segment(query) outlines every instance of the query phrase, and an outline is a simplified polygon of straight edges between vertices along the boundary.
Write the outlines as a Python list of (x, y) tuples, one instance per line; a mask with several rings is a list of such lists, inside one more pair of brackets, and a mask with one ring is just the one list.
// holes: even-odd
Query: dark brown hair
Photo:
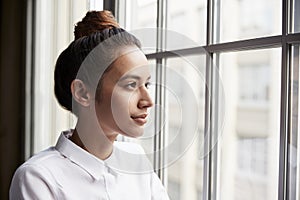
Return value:
[(96, 32), (100, 32), (104, 30), (105, 29), (120, 28), (120, 26), (119, 25), (110, 11), (105, 10), (103, 11), (89, 11), (83, 19), (79, 22), (76, 24), (74, 32), (75, 40), (79, 39), (81, 37), (90, 35)]
[(77, 115), (77, 111), (72, 107), (73, 99), (71, 91), (71, 84), (73, 80), (77, 78), (89, 85), (98, 87), (101, 83), (101, 76), (105, 73), (109, 66), (117, 57), (117, 52), (121, 49), (127, 46), (136, 46), (140, 48), (141, 44), (137, 38), (120, 27), (119, 26), (109, 11), (89, 11), (81, 21), (77, 23), (74, 33), (75, 35), (75, 39), (59, 56), (55, 65), (54, 80), (55, 85), (54, 88), (56, 97), (61, 106)]

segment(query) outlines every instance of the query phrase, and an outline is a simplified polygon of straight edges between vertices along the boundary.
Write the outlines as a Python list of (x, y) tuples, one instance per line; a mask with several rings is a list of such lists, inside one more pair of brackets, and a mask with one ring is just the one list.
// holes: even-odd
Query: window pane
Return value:
[(300, 155), (299, 148), (300, 143), (299, 130), (300, 126), (299, 119), (299, 82), (299, 62), (300, 60), (299, 45), (295, 45), (292, 49), (293, 56), (292, 65), (292, 84), (291, 91), (292, 95), (291, 126), (291, 135), (289, 141), (291, 142), (287, 145), (289, 146), (290, 158), (288, 163), (290, 175), (289, 173), (289, 200), (296, 199), (300, 198), (299, 190), (300, 185), (299, 182), (300, 178), (299, 169), (300, 164), (299, 153)]
[[(167, 10), (168, 16), (167, 29), (174, 31), (187, 37), (193, 42), (187, 44), (183, 43), (173, 48), (173, 49), (177, 49), (186, 47), (190, 47), (196, 45), (205, 45), (206, 41), (205, 36), (206, 38), (206, 27), (207, 9), (206, 0), (184, 0), (186, 1), (179, 0), (175, 0), (168, 4), (168, 12)], [(173, 42), (175, 41), (170, 41)]]
[(141, 41), (143, 48), (144, 53), (152, 53), (156, 51), (156, 31), (157, 23), (156, 25), (157, 17), (157, 0), (123, 0), (118, 2), (118, 8), (117, 17), (120, 24), (123, 27), (128, 31), (135, 35)]
[(293, 32), (300, 32), (300, 0), (294, 0), (293, 3), (294, 3), (293, 12), (293, 23), (294, 21), (293, 28)]
[(221, 0), (220, 15), (221, 27), (217, 27), (217, 30), (219, 30), (221, 42), (226, 42), (234, 40), (246, 39), (281, 34), (281, 24), (282, 20), (281, 7), (281, 0)]
[(126, 29), (130, 30), (135, 29), (144, 28), (148, 27), (146, 28), (152, 27), (150, 28), (156, 27), (156, 23), (157, 5), (157, 1), (155, 0), (127, 0), (126, 3), (126, 19), (127, 17), (126, 24)]
[(89, 10), (95, 10), (99, 11), (103, 10), (103, 0), (90, 0), (88, 1), (89, 5)]
[(280, 114), (280, 92), (281, 68), (280, 49), (270, 49), (266, 50), (260, 50), (229, 53), (224, 53), (220, 55), (220, 73), (224, 90), (225, 99), (220, 99), (221, 105), (219, 106), (225, 107), (225, 122), (222, 135), (219, 139), (219, 161), (218, 171), (220, 179), (218, 195), (223, 200), (272, 200), (277, 199), (278, 184), (279, 148)]
[(193, 56), (168, 59), (167, 62), (166, 84), (167, 108), (167, 132), (168, 136), (167, 143), (167, 160), (169, 167), (167, 168), (168, 172), (168, 192), (172, 200), (197, 200), (202, 198), (203, 157), (204, 143), (203, 133), (204, 125), (204, 104), (205, 84), (204, 80), (205, 74), (205, 55), (201, 55), (197, 56)]

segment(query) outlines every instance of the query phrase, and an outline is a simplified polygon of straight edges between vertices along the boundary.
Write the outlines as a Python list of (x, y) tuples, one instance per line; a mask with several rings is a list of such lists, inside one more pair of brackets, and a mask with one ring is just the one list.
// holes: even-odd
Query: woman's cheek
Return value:
[(111, 103), (111, 107), (113, 111), (114, 115), (120, 115), (121, 113), (128, 112), (130, 99), (130, 95), (127, 94), (121, 91), (115, 91), (115, 92), (112, 96)]
[(124, 89), (118, 89), (120, 90), (115, 90), (112, 96), (114, 101), (116, 101), (122, 104), (125, 104), (130, 105), (130, 104), (136, 97), (136, 92), (134, 91), (132, 91)]

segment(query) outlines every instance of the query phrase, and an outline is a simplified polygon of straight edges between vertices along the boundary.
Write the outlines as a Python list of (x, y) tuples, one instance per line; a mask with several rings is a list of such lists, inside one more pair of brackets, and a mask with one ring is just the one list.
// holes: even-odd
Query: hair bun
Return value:
[(90, 35), (96, 32), (100, 32), (106, 29), (116, 28), (120, 28), (119, 24), (118, 24), (113, 15), (110, 11), (105, 10), (103, 11), (89, 11), (83, 19), (75, 25), (75, 28), (74, 32), (75, 40), (79, 39), (81, 37)]

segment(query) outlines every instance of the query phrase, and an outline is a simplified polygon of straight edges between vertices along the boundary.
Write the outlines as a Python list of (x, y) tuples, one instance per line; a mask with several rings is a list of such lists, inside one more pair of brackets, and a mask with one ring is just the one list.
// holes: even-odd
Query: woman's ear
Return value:
[(71, 84), (71, 89), (72, 95), (75, 101), (79, 103), (81, 105), (85, 107), (89, 106), (91, 101), (91, 96), (86, 86), (82, 81), (78, 79), (74, 79)]

